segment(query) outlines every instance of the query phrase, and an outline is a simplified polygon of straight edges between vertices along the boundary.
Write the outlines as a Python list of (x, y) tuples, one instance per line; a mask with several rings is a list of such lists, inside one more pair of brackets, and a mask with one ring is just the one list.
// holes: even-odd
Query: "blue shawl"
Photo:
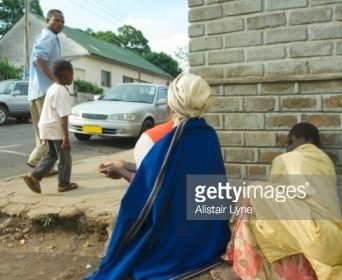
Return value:
[(166, 171), (159, 190), (155, 188), (155, 182), (176, 130), (174, 129), (154, 145), (142, 162), (135, 176), (121, 202), (121, 206), (114, 230), (106, 254), (97, 270), (87, 280), (118, 280), (130, 277), (141, 280), (146, 279), (158, 279), (162, 280), (187, 278), (209, 269), (220, 262), (220, 256), (225, 250), (230, 234), (227, 221), (217, 220), (186, 220), (186, 178), (188, 174), (225, 174), (225, 170), (218, 139), (214, 130), (202, 119), (192, 118), (185, 123), (181, 136), (170, 153)]

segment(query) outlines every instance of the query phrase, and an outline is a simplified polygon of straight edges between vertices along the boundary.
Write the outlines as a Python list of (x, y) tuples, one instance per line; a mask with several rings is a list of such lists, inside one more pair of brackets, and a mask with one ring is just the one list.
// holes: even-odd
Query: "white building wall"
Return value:
[(101, 70), (107, 71), (111, 73), (111, 84), (112, 86), (118, 83), (123, 83), (123, 76), (131, 77), (136, 81), (134, 82), (142, 81), (150, 83), (162, 84), (166, 84), (167, 80), (153, 75), (148, 73), (145, 73), (136, 69), (130, 68), (126, 66), (115, 64), (90, 56), (85, 56), (81, 57), (73, 58), (71, 60), (74, 67), (80, 71), (84, 70), (84, 80), (89, 82), (94, 83), (99, 86), (101, 85)]

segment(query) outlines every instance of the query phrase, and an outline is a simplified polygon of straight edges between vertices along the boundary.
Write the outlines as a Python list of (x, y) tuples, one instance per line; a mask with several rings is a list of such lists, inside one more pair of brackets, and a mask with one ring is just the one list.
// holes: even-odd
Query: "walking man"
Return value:
[(57, 35), (62, 31), (64, 24), (64, 18), (63, 14), (60, 10), (54, 9), (47, 12), (47, 27), (43, 29), (37, 38), (33, 46), (30, 59), (29, 82), (28, 98), (30, 102), (31, 117), (35, 133), (36, 141), (36, 146), (31, 153), (27, 163), (31, 167), (35, 167), (43, 156), (47, 155), (48, 150), (46, 142), (41, 139), (39, 133), (38, 125), (47, 89), (55, 82), (55, 78), (51, 70), (52, 63), (61, 58), (61, 52), (59, 39)]

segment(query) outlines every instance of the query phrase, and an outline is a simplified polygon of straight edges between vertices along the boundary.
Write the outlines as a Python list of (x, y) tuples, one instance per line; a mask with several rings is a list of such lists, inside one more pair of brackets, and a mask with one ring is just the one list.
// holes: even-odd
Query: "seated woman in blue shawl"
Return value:
[(187, 175), (192, 174), (225, 176), (225, 170), (218, 139), (214, 129), (207, 124), (200, 116), (207, 109), (211, 96), (211, 90), (207, 82), (197, 75), (186, 73), (178, 76), (171, 84), (168, 93), (168, 104), (171, 109), (175, 127), (152, 147), (142, 161), (122, 200), (119, 213), (106, 254), (97, 270), (86, 279), (90, 280), (149, 279), (186, 279), (210, 269), (220, 263), (220, 256), (225, 250), (225, 245), (230, 237), (227, 221), (221, 220), (189, 220), (186, 215), (187, 205), (186, 197)]

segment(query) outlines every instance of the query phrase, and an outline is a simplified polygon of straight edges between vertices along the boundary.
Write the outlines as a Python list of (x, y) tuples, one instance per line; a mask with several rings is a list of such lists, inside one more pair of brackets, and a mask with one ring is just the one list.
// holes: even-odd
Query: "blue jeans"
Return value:
[(38, 165), (34, 169), (32, 173), (33, 176), (40, 180), (41, 179), (48, 174), (53, 167), (57, 160), (59, 159), (58, 170), (58, 186), (66, 186), (70, 184), (71, 169), (72, 163), (70, 148), (66, 149), (61, 149), (62, 140), (47, 140), (48, 148), (48, 154), (39, 161)]

